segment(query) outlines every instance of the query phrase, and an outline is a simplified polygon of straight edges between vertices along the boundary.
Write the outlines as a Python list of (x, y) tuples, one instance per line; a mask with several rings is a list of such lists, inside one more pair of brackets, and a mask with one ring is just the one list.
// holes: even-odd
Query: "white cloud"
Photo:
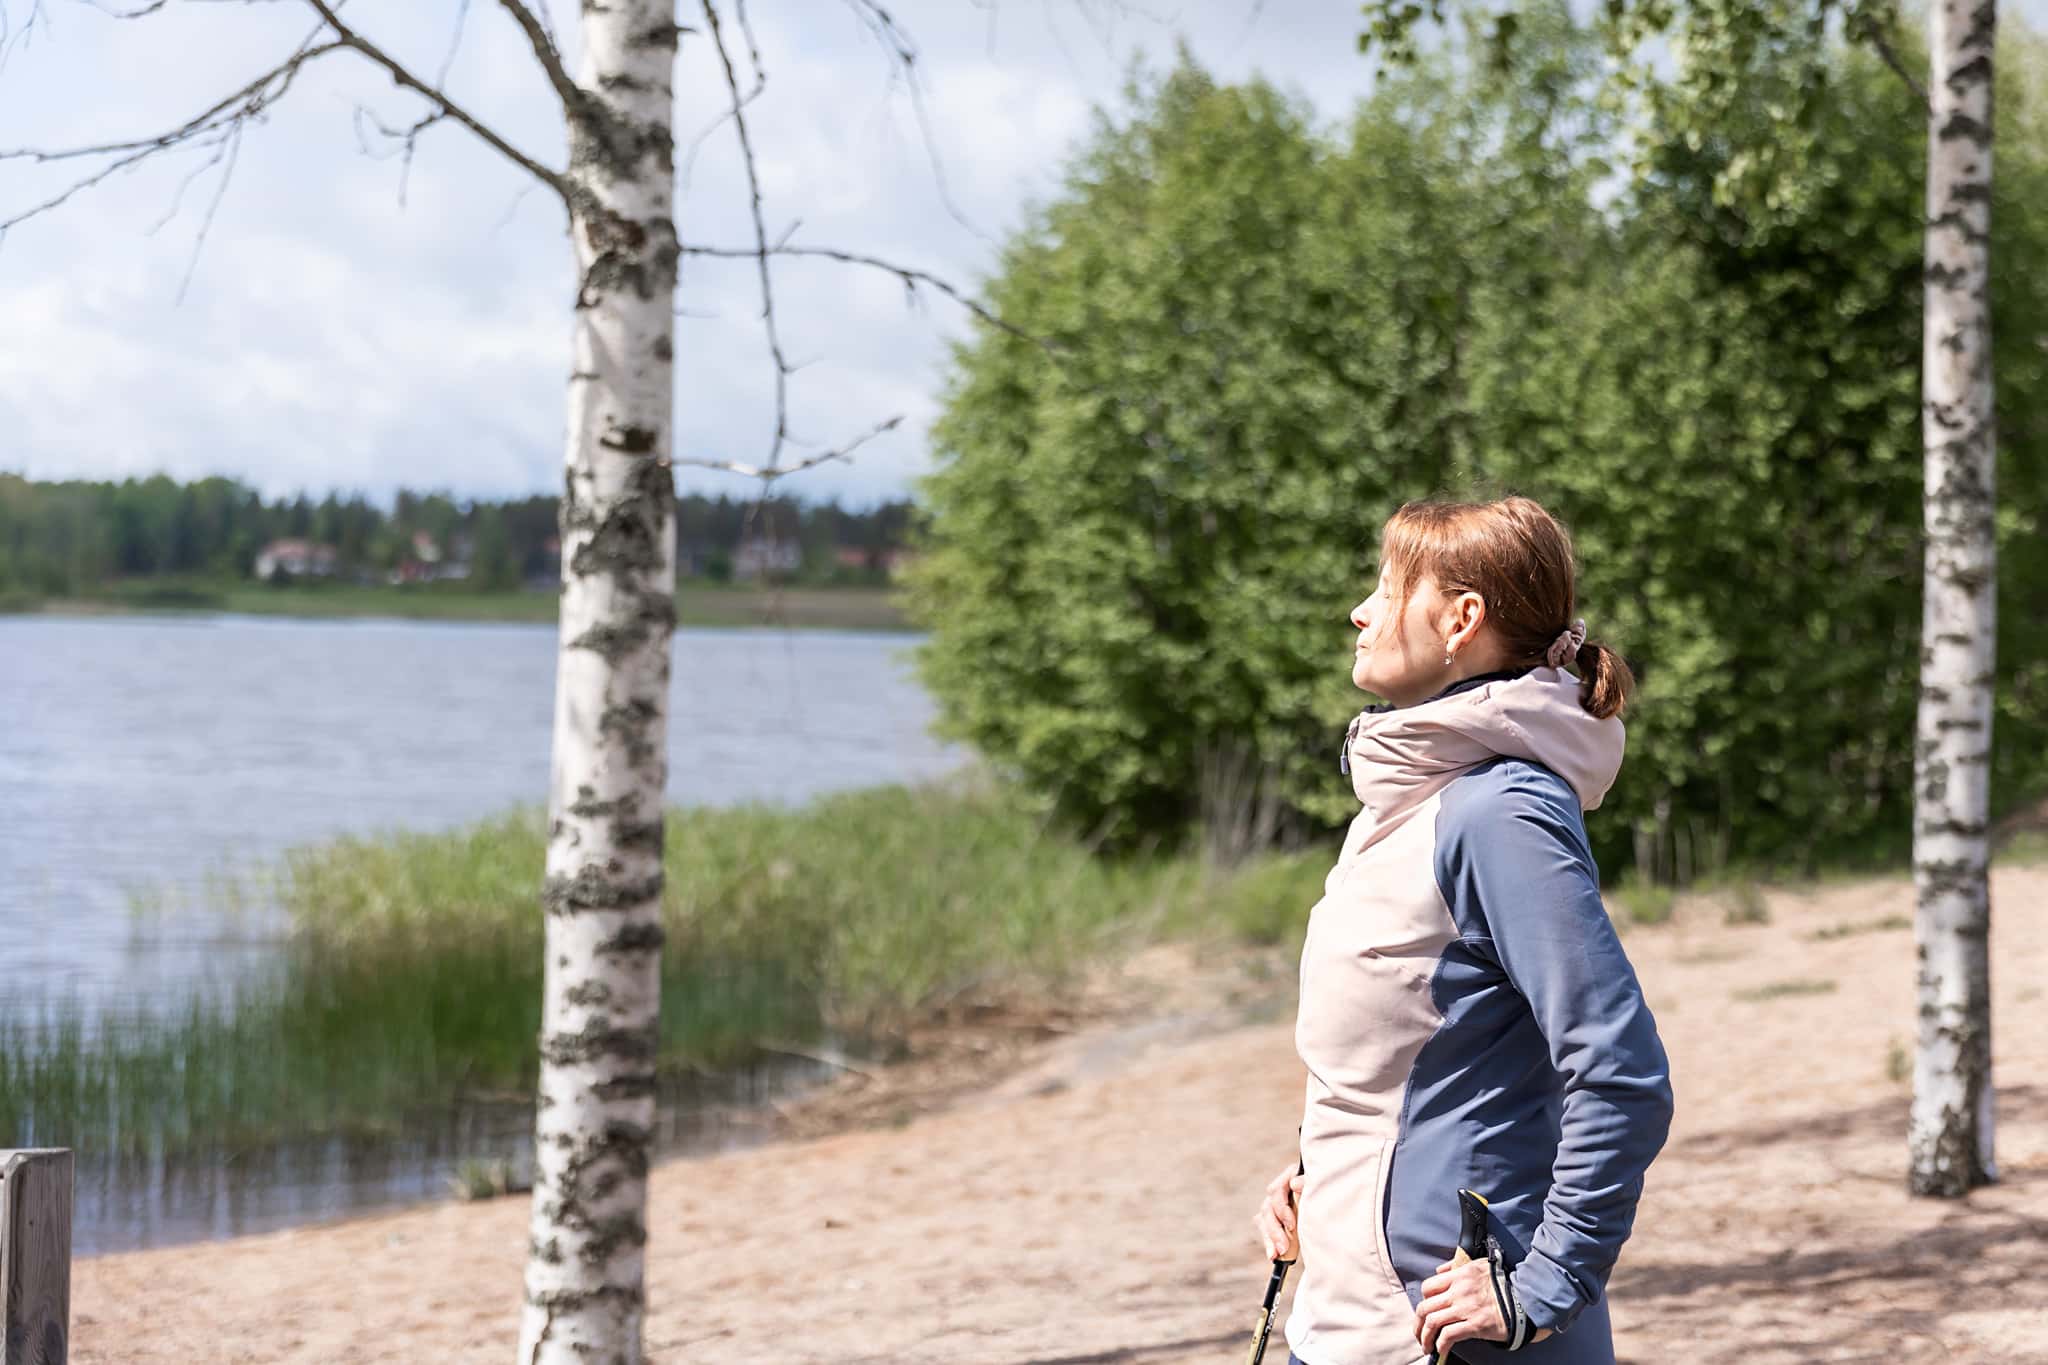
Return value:
[[(193, 158), (124, 175), (7, 235), (0, 257), (0, 466), (47, 477), (236, 473), (270, 490), (442, 486), (470, 495), (553, 491), (559, 467), (572, 280), (561, 212), (496, 155), (453, 127), (423, 137), (402, 209), (397, 161), (362, 157), (350, 121), (358, 101), (402, 121), (418, 107), (344, 53), (314, 70), (249, 138), (183, 304), (176, 297), (214, 181), (202, 175), (169, 226), (150, 236)], [(930, 127), (961, 224), (941, 196), (910, 102), (851, 8), (837, 0), (756, 1), (753, 14), (771, 84), (749, 113), (775, 233), (801, 219), (799, 241), (873, 252), (973, 284), (1029, 201), (1050, 194), (1096, 103), (1116, 104), (1134, 52), (1164, 66), (1178, 37), (1225, 78), (1263, 71), (1337, 120), (1367, 85), (1355, 6), (1308, 0), (1190, 0), (1163, 10), (1102, 0), (902, 0), (891, 7), (920, 45)], [(44, 0), (53, 28), (14, 54), (0, 82), (0, 144), (71, 145), (165, 127), (274, 61), (308, 30), (298, 6), (179, 5), (140, 23), (119, 23), (74, 0)], [(907, 420), (850, 464), (805, 472), (802, 492), (860, 502), (901, 494), (928, 463), (924, 439), (959, 310), (939, 297), (912, 312), (891, 276), (789, 260), (777, 264), (778, 311), (791, 358), (809, 365), (793, 379), (792, 422), (815, 445), (838, 445), (890, 414)], [(679, 340), (678, 453), (755, 460), (766, 452), (772, 387), (750, 263), (689, 262), (683, 294)], [(560, 161), (560, 115), (519, 36), (493, 6), (472, 5), (451, 91), (536, 156)], [(704, 146), (679, 215), (688, 240), (743, 244), (752, 234), (740, 164), (727, 128)], [(439, 68), (453, 27), (453, 1), (359, 0), (349, 14), (425, 72)], [(704, 37), (686, 37), (677, 73), (678, 132), (687, 138), (723, 108), (723, 83)], [(0, 215), (33, 201), (71, 168), (0, 163)], [(708, 471), (682, 471), (683, 486), (746, 493), (752, 484)], [(556, 0), (557, 22), (568, 31), (574, 3)]]

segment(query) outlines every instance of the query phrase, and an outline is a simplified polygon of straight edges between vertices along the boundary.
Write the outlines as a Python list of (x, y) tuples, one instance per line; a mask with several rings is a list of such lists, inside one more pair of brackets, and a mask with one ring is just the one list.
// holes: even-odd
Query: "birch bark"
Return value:
[(1921, 672), (1916, 736), (1914, 874), (1917, 899), (1918, 1026), (1909, 1140), (1912, 1192), (1953, 1197), (1994, 1179), (1989, 978), (1988, 798), (1995, 638), (1995, 437), (1989, 295), (1995, 0), (1936, 0), (1929, 12), (1930, 75), (1923, 354), (1925, 545)]
[(564, 490), (560, 508), (562, 595), (544, 892), (546, 964), (536, 1127), (536, 1169), (518, 1360), (524, 1365), (641, 1361), (646, 1188), (656, 1081), (667, 706), (674, 611), (673, 306), (678, 254), (673, 212), (672, 78), (678, 35), (672, 0), (587, 0), (582, 9), (583, 56), (569, 101), (568, 199), (577, 278)]

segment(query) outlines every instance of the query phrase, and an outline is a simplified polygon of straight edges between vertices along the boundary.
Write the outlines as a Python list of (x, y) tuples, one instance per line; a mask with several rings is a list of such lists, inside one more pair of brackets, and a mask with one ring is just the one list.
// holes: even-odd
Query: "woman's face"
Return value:
[(1399, 619), (1394, 619), (1396, 582), (1390, 577), (1383, 563), (1375, 592), (1351, 612), (1351, 622), (1360, 629), (1355, 647), (1352, 677), (1356, 687), (1403, 707), (1432, 695), (1451, 679), (1454, 669), (1443, 664), (1447, 635), (1435, 625), (1446, 608), (1436, 584), (1425, 574), (1418, 574)]

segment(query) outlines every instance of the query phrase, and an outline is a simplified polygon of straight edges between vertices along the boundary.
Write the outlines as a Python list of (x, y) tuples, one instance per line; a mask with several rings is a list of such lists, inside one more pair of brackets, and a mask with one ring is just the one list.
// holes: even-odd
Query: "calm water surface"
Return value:
[[(261, 865), (289, 847), (342, 834), (455, 826), (546, 797), (556, 639), (553, 626), (365, 621), (297, 621), (217, 615), (182, 618), (0, 618), (0, 925), (0, 1011), (28, 1011), (59, 998), (120, 1015), (172, 1008), (198, 990), (251, 980), (275, 964), (284, 927), (273, 911), (230, 913), (221, 891), (222, 874)], [(927, 736), (932, 705), (910, 675), (907, 653), (916, 636), (843, 632), (685, 629), (676, 632), (669, 750), (671, 803), (798, 802), (825, 791), (938, 776), (967, 757)], [(441, 1195), (458, 1160), (496, 1155), (526, 1165), (531, 1109), (501, 1105), (409, 1121), (403, 1137), (384, 1141), (320, 1140), (196, 1161), (107, 1160), (80, 1145), (75, 1243), (80, 1254), (245, 1232)], [(665, 1147), (717, 1147), (759, 1133), (747, 1101), (815, 1079), (815, 1066), (716, 1079), (663, 1106)]]
[[(264, 862), (288, 847), (346, 833), (450, 827), (546, 798), (556, 638), (553, 626), (372, 621), (298, 621), (218, 615), (187, 618), (0, 618), (0, 925), (0, 1008), (26, 994), (80, 997), (122, 1010), (177, 1001), (198, 985), (261, 969), (275, 949), (276, 921), (222, 913), (219, 874)], [(908, 670), (910, 636), (845, 632), (687, 629), (676, 631), (669, 745), (671, 803), (794, 802), (831, 790), (933, 776), (960, 764), (965, 754), (926, 735), (932, 707)]]

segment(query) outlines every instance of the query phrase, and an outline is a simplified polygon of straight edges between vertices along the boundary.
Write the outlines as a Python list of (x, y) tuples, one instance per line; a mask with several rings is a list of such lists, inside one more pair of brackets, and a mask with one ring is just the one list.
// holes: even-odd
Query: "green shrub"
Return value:
[(1641, 925), (1660, 924), (1669, 921), (1677, 894), (1671, 886), (1651, 882), (1642, 876), (1630, 874), (1608, 889), (1606, 896), (1620, 906), (1624, 921), (1629, 924)]

